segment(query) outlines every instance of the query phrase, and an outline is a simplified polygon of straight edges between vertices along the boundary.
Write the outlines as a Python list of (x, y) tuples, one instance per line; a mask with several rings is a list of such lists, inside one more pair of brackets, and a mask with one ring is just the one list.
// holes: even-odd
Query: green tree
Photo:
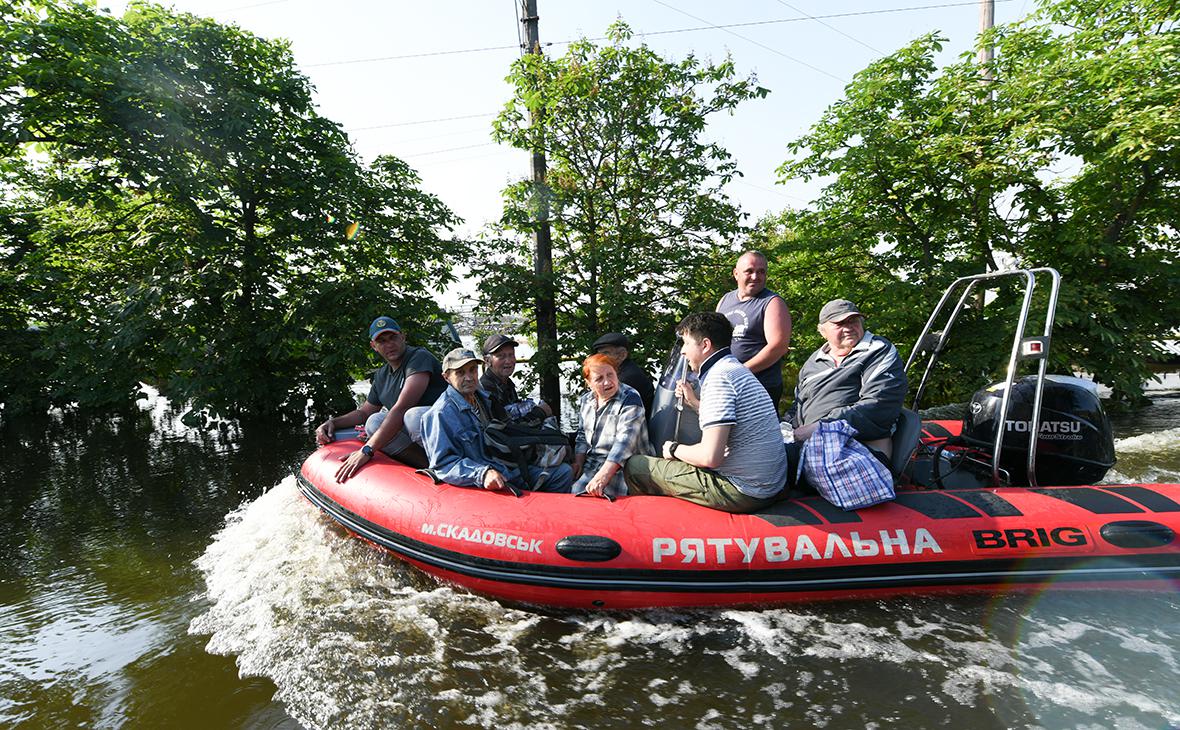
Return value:
[[(701, 140), (710, 114), (732, 111), (740, 102), (767, 94), (750, 78), (738, 78), (731, 59), (712, 66), (691, 56), (678, 62), (665, 61), (644, 45), (630, 46), (631, 31), (618, 22), (607, 31), (611, 43), (600, 47), (587, 40), (575, 42), (561, 59), (529, 54), (516, 63), (508, 79), (516, 92), (495, 123), (495, 138), (518, 148), (545, 152), (549, 166), (548, 189), (552, 226), (554, 283), (557, 303), (560, 355), (579, 359), (602, 331), (637, 332), (637, 357), (642, 360), (666, 348), (672, 325), (694, 298), (701, 267), (709, 263), (712, 253), (741, 231), (741, 213), (722, 190), (739, 172), (724, 148)], [(525, 236), (534, 230), (534, 185), (526, 180), (506, 188), (504, 216), (489, 259), (475, 269), (480, 275), (483, 305), (500, 315), (518, 314), (536, 285), (530, 243)]]
[[(1147, 361), (1162, 359), (1158, 341), (1180, 331), (1180, 302), (1173, 293), (1180, 287), (1180, 147), (1180, 4), (1158, 0), (1107, 0), (1093, 3), (1075, 0), (1044, 3), (1036, 24), (1014, 26), (997, 32), (997, 72), (1010, 79), (997, 99), (1004, 107), (1023, 112), (1013, 132), (1037, 145), (1054, 149), (1058, 159), (1077, 162), (1076, 173), (1051, 185), (1048, 201), (1032, 200), (1019, 256), (1027, 262), (1058, 267), (1069, 284), (1063, 296), (1058, 341), (1071, 361), (1114, 388), (1116, 396), (1134, 401), (1142, 398), (1141, 384), (1149, 377)], [(1053, 35), (1049, 27), (1069, 27), (1069, 33)]]
[(28, 411), (39, 405), (45, 392), (48, 376), (46, 364), (38, 355), (41, 342), (40, 333), (30, 327), (33, 283), (19, 264), (28, 251), (28, 240), (36, 225), (33, 213), (38, 204), (29, 194), (19, 192), (27, 175), (27, 166), (20, 160), (0, 158), (0, 401), (16, 411)]
[(100, 405), (123, 403), (143, 380), (198, 409), (229, 416), (302, 411), (310, 398), (316, 410), (332, 408), (370, 361), (364, 347), (363, 324), (377, 313), (394, 312), (408, 324), (425, 323), (439, 313), (427, 290), (452, 281), (451, 266), (466, 257), (466, 245), (443, 236), (458, 220), (438, 199), (421, 190), (418, 175), (398, 159), (383, 157), (366, 166), (356, 156), (340, 126), (316, 113), (308, 80), (297, 71), (286, 43), (260, 39), (237, 28), (143, 4), (134, 4), (118, 19), (80, 3), (10, 4), (4, 12), (6, 54), (0, 61), (0, 157), (32, 169), (5, 196), (37, 201), (24, 227), (7, 226), (6, 250), (26, 287), (0, 291), (25, 309), (15, 317), (40, 326), (44, 335), (42, 354), (52, 365), (47, 394), (52, 401)]
[[(932, 61), (942, 42), (936, 35), (926, 36), (863, 70), (806, 135), (788, 145), (794, 157), (779, 168), (783, 179), (831, 177), (812, 211), (789, 211), (767, 225), (768, 241), (779, 241), (778, 264), (800, 278), (794, 293), (811, 308), (830, 296), (859, 296), (885, 326), (879, 330), (902, 343), (913, 341), (942, 290), (956, 277), (1010, 265), (1055, 267), (1062, 271), (1066, 285), (1059, 308), (1053, 351), (1056, 369), (1082, 368), (1113, 387), (1117, 398), (1139, 400), (1154, 340), (1174, 331), (1180, 319), (1180, 303), (1169, 293), (1177, 282), (1176, 190), (1180, 168), (1175, 142), (1180, 136), (1180, 63), (1175, 30), (1178, 8), (1164, 1), (1050, 1), (1022, 23), (998, 28), (979, 42), (996, 44), (990, 84), (973, 56), (939, 70)], [(995, 373), (981, 363), (994, 361), (1010, 332), (994, 326), (973, 330), (974, 337), (958, 344), (942, 386), (945, 397), (962, 397)], [(1002, 291), (1000, 296), (974, 308), (967, 319), (1011, 316), (1013, 293)], [(1077, 169), (1063, 178), (1054, 170)]]

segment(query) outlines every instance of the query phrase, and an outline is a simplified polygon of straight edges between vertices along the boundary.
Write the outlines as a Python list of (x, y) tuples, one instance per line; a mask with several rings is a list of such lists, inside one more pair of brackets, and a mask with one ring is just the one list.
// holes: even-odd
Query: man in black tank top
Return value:
[(716, 311), (723, 313), (734, 327), (731, 349), (733, 355), (751, 370), (770, 395), (777, 411), (783, 394), (782, 367), (783, 358), (789, 349), (791, 330), (791, 315), (785, 301), (776, 293), (766, 288), (767, 260), (761, 252), (750, 250), (740, 256), (733, 271), (737, 289), (726, 294), (717, 305)]

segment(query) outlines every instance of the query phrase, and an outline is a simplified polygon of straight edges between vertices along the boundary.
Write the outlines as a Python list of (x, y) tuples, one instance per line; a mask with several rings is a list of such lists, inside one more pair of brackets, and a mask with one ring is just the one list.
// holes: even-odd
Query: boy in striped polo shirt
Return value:
[(725, 316), (715, 312), (690, 313), (676, 329), (683, 342), (681, 351), (701, 382), (699, 412), (702, 440), (698, 444), (663, 443), (661, 457), (632, 456), (626, 463), (624, 473), (631, 494), (672, 496), (726, 512), (753, 512), (773, 502), (785, 484), (788, 468), (774, 403), (754, 375), (730, 353), (732, 326)]

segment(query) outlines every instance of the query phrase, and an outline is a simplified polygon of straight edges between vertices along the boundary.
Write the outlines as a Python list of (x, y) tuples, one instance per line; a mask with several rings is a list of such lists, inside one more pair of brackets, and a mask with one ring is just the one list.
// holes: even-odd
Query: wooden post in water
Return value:
[[(535, 148), (532, 152), (533, 203), (537, 226), (534, 235), (534, 272), (537, 285), (535, 296), (535, 315), (537, 330), (537, 358), (541, 367), (539, 371), (541, 398), (550, 405), (560, 422), (560, 392), (558, 371), (556, 311), (552, 265), (551, 235), (549, 221), (548, 191), (546, 181), (546, 159), (542, 148)], [(540, 54), (537, 0), (521, 0), (522, 22), (525, 32), (525, 53)], [(543, 112), (533, 111), (533, 126), (540, 125)]]

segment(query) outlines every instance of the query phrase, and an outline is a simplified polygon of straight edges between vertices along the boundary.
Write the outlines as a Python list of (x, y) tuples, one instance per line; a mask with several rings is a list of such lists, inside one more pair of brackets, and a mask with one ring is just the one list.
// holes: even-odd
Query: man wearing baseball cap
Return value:
[(891, 434), (898, 419), (908, 385), (903, 363), (894, 345), (885, 339), (865, 330), (864, 316), (853, 302), (846, 299), (833, 299), (820, 310), (818, 330), (826, 342), (808, 358), (800, 370), (792, 404), (782, 419), (793, 426), (796, 444), (805, 441), (822, 421), (845, 420), (856, 429), (858, 439), (887, 458), (891, 455)]
[(654, 395), (654, 384), (651, 376), (629, 357), (630, 345), (629, 339), (624, 333), (607, 333), (598, 338), (592, 345), (593, 353), (604, 354), (616, 361), (619, 381), (630, 386), (638, 392), (642, 400), (645, 412), (650, 416)]
[(522, 474), (517, 466), (506, 464), (489, 455), (483, 434), (492, 418), (492, 404), (486, 393), (479, 390), (479, 366), (482, 361), (471, 349), (457, 348), (445, 354), (442, 365), (444, 378), (449, 386), (438, 400), (423, 416), (422, 425), (423, 440), (431, 467), (439, 479), (453, 485), (500, 490), (510, 485), (519, 488), (550, 492), (569, 492), (573, 481), (571, 466), (563, 463), (549, 470), (529, 465), (527, 474)]
[(369, 328), (370, 347), (384, 360), (384, 365), (375, 372), (366, 401), (351, 412), (330, 418), (316, 429), (316, 441), (321, 445), (332, 442), (338, 429), (365, 425), (365, 442), (360, 449), (345, 457), (335, 476), (339, 482), (352, 476), (370, 460), (376, 449), (412, 466), (421, 467), (426, 465), (425, 453), (414, 441), (405, 423), (407, 411), (415, 407), (432, 405), (446, 388), (438, 359), (425, 348), (408, 346), (402, 329), (392, 317), (384, 316), (374, 319)]
[(509, 420), (520, 423), (537, 424), (553, 414), (551, 407), (542, 401), (520, 397), (511, 376), (517, 364), (515, 350), (519, 343), (513, 339), (503, 334), (493, 334), (485, 339), (482, 349), (484, 358), (485, 370), (478, 384), (488, 395), (494, 407), (505, 412)]

